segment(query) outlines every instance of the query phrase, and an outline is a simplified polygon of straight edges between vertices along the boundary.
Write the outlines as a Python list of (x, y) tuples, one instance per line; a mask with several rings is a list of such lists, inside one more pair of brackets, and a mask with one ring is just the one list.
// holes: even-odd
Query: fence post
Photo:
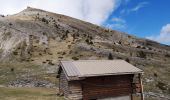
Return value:
[(140, 72), (139, 77), (140, 84), (141, 92), (141, 100), (144, 100), (143, 88), (142, 79), (142, 74)]

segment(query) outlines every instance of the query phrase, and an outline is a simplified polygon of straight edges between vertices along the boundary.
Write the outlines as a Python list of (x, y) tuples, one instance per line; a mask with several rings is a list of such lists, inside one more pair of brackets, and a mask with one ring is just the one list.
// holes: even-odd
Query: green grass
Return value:
[[(4, 87), (0, 87), (0, 100), (64, 100), (64, 97), (60, 97), (56, 95), (58, 91), (56, 90), (58, 89), (52, 88), (16, 88)], [(149, 98), (145, 98), (145, 100), (157, 100), (159, 99)], [(140, 97), (134, 97), (134, 100), (140, 100)]]
[[(144, 98), (144, 100), (157, 100), (159, 99), (151, 98)], [(132, 98), (135, 100), (141, 100), (141, 98), (137, 97)]]
[(0, 87), (0, 100), (64, 100), (64, 98), (63, 97), (59, 97), (55, 94), (57, 93), (56, 89), (46, 88), (12, 88), (4, 87)]
[[(13, 80), (25, 78), (34, 78), (42, 80), (47, 80), (53, 83), (55, 83), (56, 78), (54, 77), (57, 75), (47, 73), (45, 67), (42, 66), (44, 65), (38, 65), (31, 63), (25, 62), (19, 63), (15, 62), (17, 63), (4, 63), (6, 64), (0, 63), (0, 84), (4, 84), (4, 85)], [(11, 69), (12, 68), (15, 70), (11, 71)]]

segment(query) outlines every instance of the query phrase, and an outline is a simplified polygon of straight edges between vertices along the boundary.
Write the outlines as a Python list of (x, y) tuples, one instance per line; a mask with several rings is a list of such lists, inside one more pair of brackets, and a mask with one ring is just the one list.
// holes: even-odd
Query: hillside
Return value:
[[(37, 86), (35, 82), (40, 83), (40, 87), (46, 86), (49, 87), (54, 87), (58, 80), (55, 79), (57, 68), (58, 62), (61, 60), (68, 60), (91, 59), (108, 59), (108, 55), (112, 55), (114, 59), (123, 59), (129, 62), (139, 68), (144, 70), (144, 86), (146, 93), (150, 92), (167, 95), (170, 93), (170, 46), (164, 45), (150, 40), (138, 38), (127, 34), (113, 30), (111, 30), (86, 22), (66, 16), (45, 11), (38, 9), (28, 7), (28, 8), (14, 15), (4, 16), (0, 17), (0, 78), (1, 78), (0, 83), (1, 84), (8, 86), (26, 87)], [(24, 84), (29, 83), (29, 86)]]

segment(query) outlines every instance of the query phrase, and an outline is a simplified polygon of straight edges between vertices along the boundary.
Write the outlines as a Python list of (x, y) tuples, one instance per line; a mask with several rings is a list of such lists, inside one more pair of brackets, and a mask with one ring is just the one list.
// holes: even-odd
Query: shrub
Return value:
[(13, 53), (14, 55), (18, 55), (18, 52), (14, 51)]
[(42, 63), (45, 64), (47, 62), (43, 61)]
[(13, 72), (14, 72), (14, 68), (11, 68), (10, 71)]
[(57, 57), (61, 59), (64, 57), (59, 56), (61, 57)]
[(62, 55), (65, 55), (66, 53), (67, 52), (63, 52)]
[(40, 56), (43, 56), (41, 55), (43, 54), (39, 53)]
[(157, 77), (158, 77), (157, 73), (154, 72), (154, 76)]
[(85, 41), (88, 45), (89, 43), (89, 39), (86, 39)]
[(68, 45), (68, 49), (72, 48), (71, 47), (71, 45)]
[(138, 53), (138, 57), (142, 58), (146, 58), (146, 55), (143, 51), (139, 51)]
[(112, 53), (109, 53), (108, 58), (109, 60), (113, 60), (113, 58)]
[(170, 57), (170, 54), (165, 54), (165, 57)]
[(149, 50), (151, 50), (153, 49), (149, 47)]
[(120, 40), (118, 43), (118, 44), (122, 44)]
[(42, 22), (45, 22), (47, 25), (49, 23), (47, 19), (43, 18), (42, 17)]
[(8, 24), (11, 26), (14, 24), (10, 23)]
[(162, 82), (159, 81), (156, 86), (160, 89), (162, 90), (166, 90), (167, 88), (166, 84)]
[(73, 60), (78, 60), (80, 59), (76, 57), (72, 57)]
[(90, 40), (92, 40), (94, 38), (91, 36), (89, 36)]
[(127, 61), (129, 64), (130, 60), (127, 58), (124, 60)]
[(137, 46), (136, 48), (141, 48), (141, 46)]
[(48, 53), (50, 55), (54, 55), (52, 53)]
[(122, 59), (122, 57), (117, 57), (117, 59)]
[(52, 61), (49, 61), (48, 64), (50, 65), (54, 65), (56, 64), (52, 63)]
[(146, 49), (146, 47), (142, 47), (142, 49)]
[(2, 17), (6, 17), (4, 15), (0, 15)]
[(93, 42), (91, 40), (87, 39), (86, 38), (85, 42), (90, 45), (91, 44), (92, 46)]
[(68, 36), (69, 31), (68, 30), (65, 32), (66, 33), (62, 35), (61, 39), (64, 40), (69, 37)]

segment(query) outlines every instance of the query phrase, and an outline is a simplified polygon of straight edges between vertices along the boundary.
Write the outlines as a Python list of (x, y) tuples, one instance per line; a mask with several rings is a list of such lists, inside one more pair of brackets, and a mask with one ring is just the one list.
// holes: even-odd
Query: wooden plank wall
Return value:
[(121, 75), (117, 76), (112, 76), (98, 77), (88, 78), (82, 81), (83, 85), (83, 100), (95, 99), (100, 98), (111, 97), (122, 96), (126, 96), (131, 94), (132, 92), (132, 84), (131, 84), (133, 80), (133, 75)]
[(82, 87), (80, 81), (70, 81), (69, 84), (69, 93), (68, 98), (71, 100), (82, 100)]
[(59, 89), (60, 93), (63, 93), (65, 98), (65, 99), (72, 100), (81, 100), (82, 98), (82, 89), (80, 81), (68, 81), (63, 71), (62, 71), (60, 75), (59, 84)]
[(68, 88), (68, 82), (64, 73), (62, 69), (59, 80), (59, 92), (64, 94), (65, 97), (67, 97), (69, 93)]

